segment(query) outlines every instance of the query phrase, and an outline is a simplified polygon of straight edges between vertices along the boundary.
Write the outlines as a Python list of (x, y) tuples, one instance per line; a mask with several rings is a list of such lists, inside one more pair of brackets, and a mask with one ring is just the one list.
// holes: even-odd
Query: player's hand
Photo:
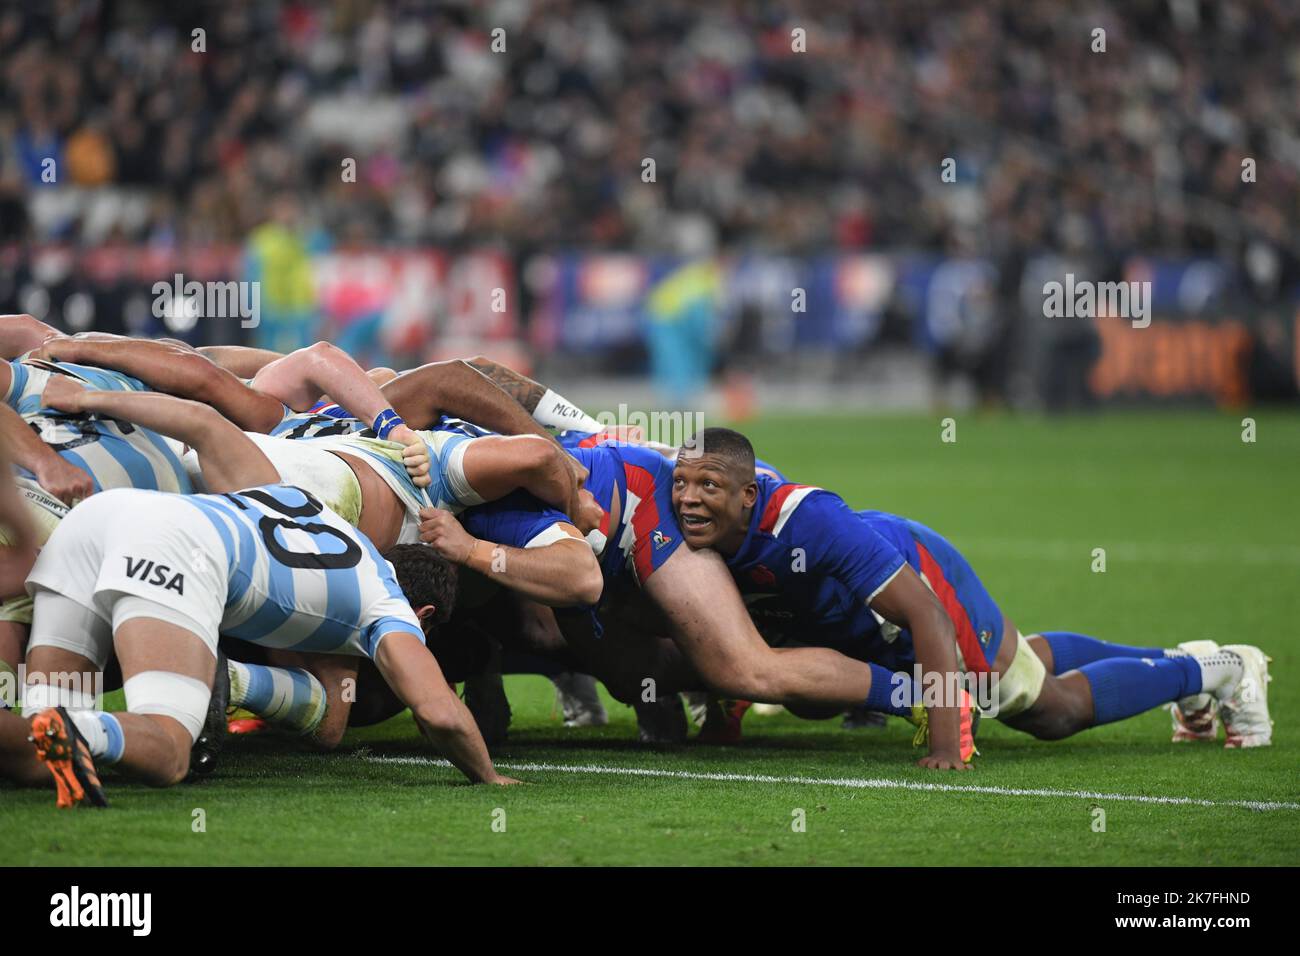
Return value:
[(389, 440), (398, 442), (406, 446), (403, 452), (403, 464), (416, 487), (426, 487), (431, 484), (430, 469), (430, 461), (427, 447), (421, 438), (406, 425), (400, 425), (389, 433)]
[(592, 531), (599, 527), (605, 516), (605, 512), (592, 493), (584, 488), (578, 491), (573, 506), (573, 512), (570, 516), (575, 526), (584, 537)]
[(57, 455), (52, 455), (33, 471), (38, 484), (45, 490), (71, 507), (95, 493), (92, 477), (85, 471)]
[(51, 362), (63, 360), (72, 360), (71, 351), (75, 346), (75, 341), (72, 337), (61, 334), (57, 334), (46, 339), (35, 349), (30, 352), (27, 357)]
[(918, 766), (928, 769), (937, 770), (946, 770), (967, 771), (975, 769), (973, 764), (963, 762), (958, 754), (931, 753), (917, 761)]
[(463, 564), (467, 562), (477, 540), (471, 536), (454, 516), (442, 509), (427, 507), (420, 510), (420, 539), (431, 546), (441, 557), (458, 564)]
[(47, 408), (75, 414), (84, 411), (84, 400), (87, 388), (64, 374), (52, 374), (49, 379), (42, 393), (42, 405)]
[(589, 476), (589, 470), (580, 462), (566, 451), (564, 457), (574, 478), (575, 484), (577, 488), (581, 489), (584, 485)]

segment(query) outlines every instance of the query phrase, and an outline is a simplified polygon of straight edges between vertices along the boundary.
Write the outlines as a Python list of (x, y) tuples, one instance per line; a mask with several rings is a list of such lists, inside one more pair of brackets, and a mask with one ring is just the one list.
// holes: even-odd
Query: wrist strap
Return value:
[(391, 407), (380, 412), (373, 424), (372, 428), (378, 438), (382, 440), (386, 439), (397, 426), (406, 425), (404, 421)]

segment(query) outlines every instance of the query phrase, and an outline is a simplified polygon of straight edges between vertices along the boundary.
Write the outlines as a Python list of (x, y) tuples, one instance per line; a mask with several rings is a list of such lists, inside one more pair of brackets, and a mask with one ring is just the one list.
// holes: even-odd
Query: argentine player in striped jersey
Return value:
[[(39, 548), (72, 506), (92, 493), (110, 488), (136, 488), (185, 493), (192, 490), (180, 461), (181, 446), (148, 429), (123, 421), (79, 415), (63, 415), (44, 406), (42, 393), (51, 379), (74, 381), (81, 386), (125, 392), (143, 391), (143, 383), (117, 372), (62, 363), (24, 362), (0, 362), (0, 392), (5, 404), (0, 410), (0, 431), (11, 448), (17, 471), (16, 481), (37, 533), (35, 543)], [(11, 584), (0, 596), (0, 661), (14, 666), (20, 658), (32, 612), (32, 602), (20, 586), (14, 591)]]
[[(1266, 698), (1267, 658), (1253, 646), (1191, 642), (1176, 650), (1120, 646), (1070, 632), (1049, 632), (1024, 638), (989, 595), (971, 567), (949, 542), (921, 524), (884, 512), (852, 511), (838, 496), (822, 489), (755, 475), (752, 447), (744, 436), (727, 429), (705, 429), (701, 455), (679, 457), (674, 474), (673, 504), (688, 545), (721, 553), (742, 592), (753, 598), (781, 598), (794, 623), (788, 629), (799, 643), (823, 643), (900, 670), (919, 666), (923, 675), (953, 675), (963, 671), (991, 675), (998, 717), (1010, 726), (1043, 739), (1057, 739), (1174, 701), (1189, 714), (1219, 704), (1227, 725), (1229, 747), (1266, 746), (1272, 739)], [(931, 755), (921, 765), (942, 769), (960, 766), (958, 728), (948, 723), (952, 706), (930, 708)], [(874, 684), (866, 701), (872, 709), (892, 713), (890, 695)]]
[[(212, 495), (180, 496), (120, 489), (98, 495), (74, 510), (50, 539), (27, 583), (36, 603), (36, 621), (28, 659), (30, 673), (98, 670), (115, 651), (125, 678), (127, 713), (99, 712), (85, 696), (29, 681), (23, 698), (37, 761), (20, 746), (25, 719), (0, 713), (0, 766), (17, 779), (32, 783), (34, 764), (43, 764), (53, 777), (61, 805), (106, 804), (95, 764), (117, 764), (159, 786), (178, 782), (188, 770), (190, 750), (207, 716), (219, 634), (270, 647), (371, 658), (399, 698), (411, 708), (424, 734), (473, 781), (511, 783), (495, 772), (478, 730), (425, 648), (423, 623), (436, 609), (423, 604), (415, 611), (406, 594), (421, 604), (419, 564), (440, 561), (428, 549), (410, 548), (403, 556), (406, 572), (395, 570), (370, 541), (304, 490), (278, 483), (278, 473), (257, 447), (228, 422), (209, 420), (193, 434)], [(85, 394), (88, 405), (106, 401), (123, 416), (160, 424), (169, 397), (137, 396), (144, 402)]]

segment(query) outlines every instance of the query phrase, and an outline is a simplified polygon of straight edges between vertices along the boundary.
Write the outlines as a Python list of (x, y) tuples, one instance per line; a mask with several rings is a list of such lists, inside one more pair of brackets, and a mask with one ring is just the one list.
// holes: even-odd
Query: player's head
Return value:
[(457, 568), (426, 545), (406, 544), (394, 546), (383, 555), (393, 566), (401, 590), (420, 621), (426, 636), (436, 624), (443, 623), (449, 619), (454, 609), (457, 590)]
[(697, 434), (680, 449), (675, 465), (672, 498), (674, 511), (685, 542), (692, 548), (712, 548), (726, 554), (734, 553), (742, 544), (748, 527), (749, 511), (756, 501), (755, 458), (752, 445), (744, 435), (731, 429), (710, 427)]

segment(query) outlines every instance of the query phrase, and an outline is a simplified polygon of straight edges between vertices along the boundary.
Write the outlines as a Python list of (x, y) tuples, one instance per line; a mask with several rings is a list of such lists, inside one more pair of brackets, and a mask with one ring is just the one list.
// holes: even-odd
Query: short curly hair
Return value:
[(454, 610), (458, 585), (457, 567), (440, 556), (432, 548), (422, 544), (396, 545), (384, 554), (395, 570), (398, 584), (413, 609), (432, 604), (436, 610), (430, 623), (441, 624), (449, 620)]

